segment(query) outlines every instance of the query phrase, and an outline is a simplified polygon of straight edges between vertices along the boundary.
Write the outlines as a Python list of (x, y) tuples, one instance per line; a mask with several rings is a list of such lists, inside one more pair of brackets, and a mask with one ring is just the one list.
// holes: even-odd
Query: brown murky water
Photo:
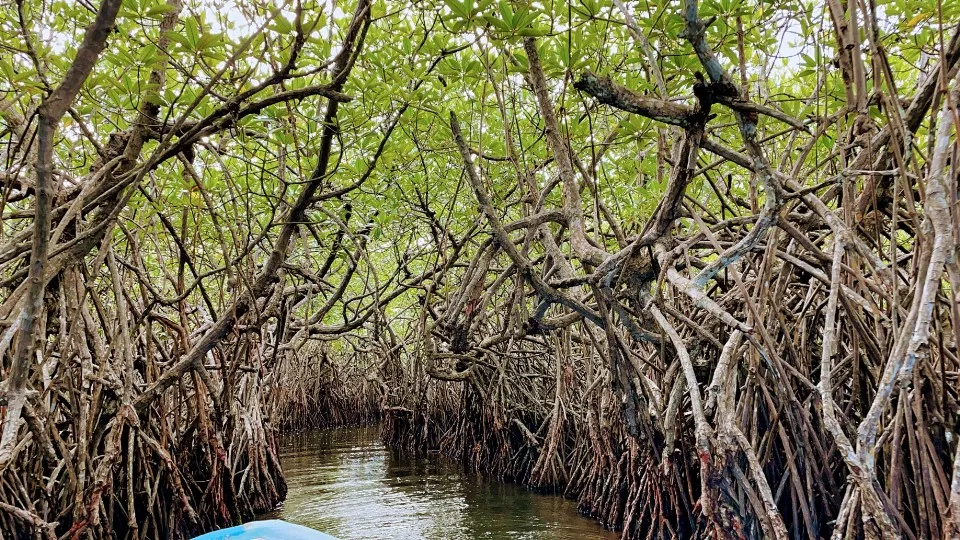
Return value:
[(561, 497), (542, 495), (514, 485), (500, 483), (461, 473), (455, 465), (439, 457), (409, 458), (387, 448), (380, 442), (378, 426), (313, 431), (285, 437), (281, 443), (281, 460), (289, 487), (287, 498), (280, 509), (268, 516), (311, 527), (342, 539), (441, 539), (448, 540), (502, 539), (546, 540), (614, 539), (620, 537), (577, 513), (576, 504)]

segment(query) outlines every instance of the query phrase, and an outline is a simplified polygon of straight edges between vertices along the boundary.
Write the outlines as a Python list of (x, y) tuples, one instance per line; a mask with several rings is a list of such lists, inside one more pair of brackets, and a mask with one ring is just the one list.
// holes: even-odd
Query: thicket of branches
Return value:
[(929, 0), (891, 4), (830, 0), (825, 5), (689, 0), (667, 4), (464, 2), (247, 5), (105, 0), (100, 5), (20, 2), (4, 8), (0, 22), (0, 182), (2, 189), (0, 344), (4, 408), (0, 441), (0, 531), (15, 538), (178, 538), (250, 518), (277, 505), (286, 492), (276, 452), (276, 432), (384, 418), (384, 439), (411, 450), (440, 449), (468, 467), (577, 499), (582, 510), (629, 537), (960, 538), (960, 465), (957, 344), (960, 340), (958, 167), (960, 11)]

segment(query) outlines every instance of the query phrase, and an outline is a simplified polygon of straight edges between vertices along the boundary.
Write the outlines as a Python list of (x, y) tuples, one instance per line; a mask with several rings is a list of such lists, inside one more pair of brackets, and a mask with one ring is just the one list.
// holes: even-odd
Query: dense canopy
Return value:
[(275, 441), (278, 431), (382, 419), (385, 441), (411, 452), (439, 449), (468, 468), (574, 498), (582, 511), (631, 538), (718, 537), (824, 538), (960, 538), (960, 295), (958, 172), (960, 113), (960, 3), (935, 0), (825, 0), (527, 1), (229, 0), (17, 0), (0, 7), (0, 388), (4, 405), (0, 435), (0, 538), (183, 538), (267, 512), (286, 494)]

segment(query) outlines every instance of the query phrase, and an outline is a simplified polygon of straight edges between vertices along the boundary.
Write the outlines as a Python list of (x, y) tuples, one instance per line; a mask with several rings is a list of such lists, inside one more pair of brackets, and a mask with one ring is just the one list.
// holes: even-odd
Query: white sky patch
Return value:
[[(224, 31), (232, 40), (237, 41), (241, 40), (248, 35), (253, 25), (243, 15), (235, 4), (231, 2), (230, 4), (225, 6), (221, 12), (230, 24)], [(214, 17), (210, 19), (216, 20)]]
[(432, 240), (430, 237), (422, 236), (418, 237), (414, 243), (418, 248), (424, 248), (432, 245)]
[[(208, 20), (217, 22), (211, 25), (211, 31), (224, 33), (233, 40), (238, 42), (248, 37), (259, 25), (262, 21), (251, 22), (241, 8), (242, 0), (227, 0), (217, 5), (205, 2), (201, 4), (200, 9), (208, 15)], [(323, 12), (326, 16), (332, 12), (334, 21), (340, 21), (349, 15), (338, 6), (334, 5), (334, 0), (326, 0)], [(278, 15), (292, 24), (296, 17), (294, 8), (282, 8)], [(315, 27), (313, 31), (324, 38), (330, 38), (332, 29), (329, 25)], [(227, 24), (225, 28), (219, 25), (221, 16), (226, 20)], [(311, 26), (313, 21), (303, 20), (305, 28)], [(308, 14), (314, 18), (319, 14), (315, 11)]]

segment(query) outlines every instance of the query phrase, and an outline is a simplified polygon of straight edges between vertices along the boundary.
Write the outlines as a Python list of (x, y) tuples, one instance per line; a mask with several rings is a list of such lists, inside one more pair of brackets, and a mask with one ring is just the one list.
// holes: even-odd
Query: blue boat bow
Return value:
[(263, 521), (256, 521), (237, 526), (211, 532), (194, 538), (193, 540), (332, 540), (338, 540), (334, 537), (304, 526), (289, 523), (281, 520), (267, 520)]

